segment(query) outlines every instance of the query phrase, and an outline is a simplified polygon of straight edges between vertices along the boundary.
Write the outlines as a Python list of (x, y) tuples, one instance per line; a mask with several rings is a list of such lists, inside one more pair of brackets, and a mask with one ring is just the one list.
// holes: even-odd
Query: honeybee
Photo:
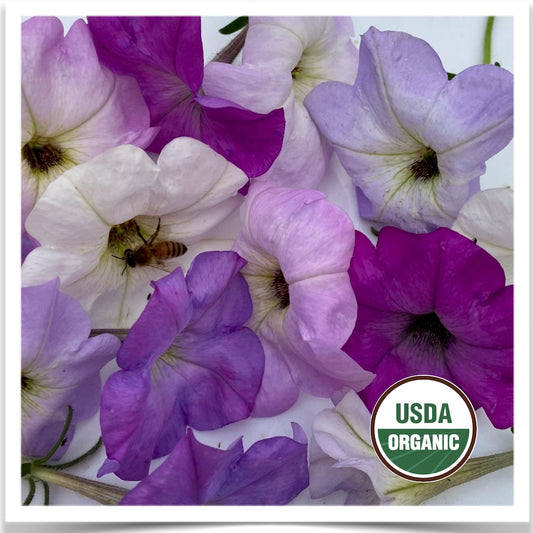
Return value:
[(123, 275), (127, 267), (145, 266), (154, 263), (159, 263), (162, 261), (180, 256), (186, 253), (187, 249), (186, 245), (180, 242), (164, 241), (154, 243), (160, 229), (160, 219), (159, 217), (157, 228), (147, 241), (141, 233), (139, 228), (136, 223), (137, 233), (144, 243), (135, 249), (125, 249), (123, 257), (113, 256), (118, 259), (125, 261), (125, 266), (121, 273)]

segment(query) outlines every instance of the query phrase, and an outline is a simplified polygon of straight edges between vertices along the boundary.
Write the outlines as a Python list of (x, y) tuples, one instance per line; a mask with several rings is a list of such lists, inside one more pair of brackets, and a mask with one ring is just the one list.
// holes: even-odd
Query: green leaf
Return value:
[(245, 27), (248, 23), (248, 19), (247, 15), (242, 17), (238, 17), (227, 25), (220, 29), (219, 28), (219, 33), (224, 35), (228, 35), (234, 33), (239, 30)]

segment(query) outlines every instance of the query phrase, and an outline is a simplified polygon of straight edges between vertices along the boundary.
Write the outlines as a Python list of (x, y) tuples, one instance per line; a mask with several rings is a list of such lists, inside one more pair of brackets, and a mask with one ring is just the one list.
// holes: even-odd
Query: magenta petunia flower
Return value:
[(413, 234), (391, 227), (385, 227), (380, 232), (376, 248), (361, 232), (356, 234), (354, 254), (349, 270), (351, 281), (358, 303), (358, 316), (354, 331), (344, 348), (362, 367), (376, 374), (376, 378), (360, 395), (370, 410), (388, 386), (407, 376), (421, 374), (437, 375), (454, 382), (467, 394), (475, 408), (482, 407), (495, 427), (502, 429), (513, 425), (513, 285), (505, 286), (505, 274), (498, 261), (469, 239), (448, 228), (440, 228), (429, 234)]
[(101, 427), (108, 458), (99, 474), (113, 472), (123, 479), (141, 479), (147, 475), (151, 460), (168, 454), (185, 434), (186, 426), (201, 430), (211, 430), (248, 417), (253, 408), (264, 368), (264, 356), (260, 342), (251, 330), (242, 326), (250, 317), (252, 306), (246, 282), (239, 272), (245, 262), (233, 252), (207, 252), (196, 256), (185, 278), (180, 268), (154, 283), (155, 290), (145, 309), (124, 340), (117, 356), (117, 361), (121, 369), (110, 377), (104, 387), (101, 402)]
[(266, 172), (280, 152), (285, 126), (283, 109), (277, 109), (267, 114), (254, 113), (228, 100), (203, 95), (201, 88), (204, 68), (200, 17), (88, 17), (88, 22), (100, 59), (116, 73), (131, 75), (138, 81), (150, 111), (152, 125), (160, 127), (160, 132), (149, 147), (151, 151), (158, 152), (171, 140), (180, 136), (189, 136), (202, 141), (240, 168), (251, 178)]
[(356, 187), (360, 214), (365, 218), (400, 227), (409, 231), (422, 232), (452, 225), (461, 207), (473, 193), (479, 190), (479, 177), (486, 171), (485, 162), (509, 143), (513, 134), (513, 74), (495, 65), (475, 65), (461, 72), (449, 81), (438, 55), (426, 42), (402, 32), (383, 32), (371, 27), (362, 37), (357, 77), (353, 86), (336, 82), (327, 82), (317, 87), (306, 97), (305, 104), (322, 134), (329, 140)]
[(249, 325), (261, 339), (265, 352), (265, 373), (254, 411), (254, 416), (272, 416), (288, 409), (296, 400), (301, 389), (315, 396), (328, 397), (336, 390), (346, 385), (358, 391), (370, 382), (372, 374), (364, 371), (340, 349), (349, 337), (355, 323), (357, 307), (347, 271), (352, 253), (354, 234), (353, 224), (345, 212), (327, 200), (324, 194), (315, 190), (282, 188), (271, 182), (262, 180), (253, 182), (247, 197), (243, 214), (243, 228), (233, 247), (248, 262), (242, 271), (249, 285), (253, 303), (253, 312)]
[(73, 410), (72, 422), (66, 440), (53, 457), (58, 460), (69, 447), (76, 423), (86, 419), (98, 411), (101, 386), (100, 369), (115, 356), (121, 342), (111, 334), (104, 334), (89, 338), (91, 327), (89, 318), (77, 301), (58, 291), (60, 281), (56, 279), (41, 285), (22, 288), (21, 312), (22, 330), (21, 341), (22, 455), (28, 457), (41, 457), (50, 450), (60, 435), (66, 420), (69, 404)]
[(144, 148), (150, 144), (157, 132), (157, 128), (150, 128), (148, 110), (136, 81), (130, 77), (115, 75), (99, 62), (88, 27), (83, 20), (77, 20), (64, 37), (62, 21), (54, 17), (33, 17), (22, 24), (21, 36), (22, 44), (21, 64), (22, 86), (22, 208), (23, 222), (35, 203), (49, 184), (67, 169), (86, 161), (112, 147), (124, 144), (131, 144)]
[(257, 441), (244, 453), (241, 437), (225, 450), (209, 447), (197, 441), (190, 428), (162, 464), (123, 498), (119, 505), (284, 505), (292, 500), (308, 486), (307, 450), (306, 437), (299, 425), (293, 423), (294, 438), (276, 437)]

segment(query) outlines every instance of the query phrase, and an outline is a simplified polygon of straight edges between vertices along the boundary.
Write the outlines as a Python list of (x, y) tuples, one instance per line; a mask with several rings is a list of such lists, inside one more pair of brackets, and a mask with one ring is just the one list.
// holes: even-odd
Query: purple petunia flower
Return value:
[(370, 409), (388, 386), (407, 376), (421, 374), (437, 375), (455, 383), (467, 394), (475, 408), (482, 407), (495, 427), (501, 429), (510, 427), (513, 422), (513, 285), (505, 286), (505, 274), (498, 261), (469, 239), (447, 228), (440, 228), (429, 234), (413, 234), (391, 227), (385, 227), (380, 232), (376, 248), (362, 233), (357, 232), (354, 253), (349, 272), (358, 303), (358, 316), (354, 331), (344, 348), (365, 369), (375, 372), (376, 378), (360, 395)]
[(426, 42), (402, 32), (382, 32), (372, 27), (362, 36), (357, 77), (353, 86), (337, 82), (327, 82), (317, 87), (306, 97), (305, 104), (322, 134), (329, 140), (356, 187), (360, 214), (365, 218), (417, 232), (430, 231), (440, 226), (451, 227), (461, 207), (473, 193), (479, 190), (479, 177), (486, 171), (485, 162), (509, 143), (513, 134), (513, 75), (505, 69), (491, 65), (475, 65), (461, 72), (449, 81), (438, 55)]
[(245, 281), (239, 271), (246, 262), (233, 252), (208, 252), (196, 256), (185, 278), (180, 268), (154, 283), (155, 290), (143, 313), (130, 330), (119, 351), (117, 361), (122, 369), (111, 376), (105, 384), (101, 402), (101, 427), (108, 458), (99, 474), (113, 472), (123, 479), (141, 479), (147, 475), (151, 460), (168, 454), (185, 432), (187, 425), (199, 430), (211, 430), (248, 417), (253, 408), (263, 373), (264, 357), (260, 342), (251, 330), (241, 326), (249, 319), (252, 309), (250, 295)]
[(90, 320), (78, 302), (69, 296), (58, 292), (59, 280), (55, 279), (42, 285), (23, 288), (21, 305), (22, 337), (21, 353), (22, 435), (22, 455), (28, 457), (41, 457), (50, 450), (60, 435), (66, 420), (69, 404), (73, 410), (72, 422), (65, 442), (54, 455), (54, 459), (59, 459), (69, 447), (76, 422), (84, 420), (95, 414), (98, 409), (101, 388), (100, 369), (115, 356), (120, 345), (119, 340), (112, 335), (104, 334), (88, 338), (91, 328)]
[(192, 431), (188, 430), (184, 438), (179, 441), (168, 457), (159, 467), (122, 499), (120, 505), (283, 505), (291, 501), (304, 489), (308, 486), (307, 450), (306, 437), (299, 425), (293, 423), (294, 440), (287, 437), (274, 437), (256, 442), (244, 453), (242, 439), (236, 440), (226, 451), (207, 446), (197, 441)]
[(327, 200), (324, 194), (315, 190), (282, 188), (269, 181), (256, 180), (251, 186), (244, 205), (242, 230), (234, 245), (234, 250), (247, 260), (243, 273), (249, 285), (253, 303), (253, 313), (249, 325), (259, 335), (265, 351), (265, 373), (254, 411), (254, 416), (273, 416), (286, 410), (295, 402), (301, 389), (315, 396), (328, 397), (336, 390), (345, 386), (358, 390), (366, 386), (372, 379), (372, 374), (364, 371), (340, 349), (353, 329), (357, 313), (357, 306), (347, 271), (353, 249), (354, 225), (345, 212)]
[(152, 125), (160, 127), (160, 132), (148, 149), (157, 153), (169, 142), (177, 136), (188, 136), (203, 141), (244, 171), (251, 178), (265, 173), (281, 151), (285, 124), (283, 109), (277, 109), (267, 114), (254, 113), (228, 100), (203, 95), (201, 89), (204, 65), (200, 17), (88, 17), (88, 22), (100, 59), (114, 72), (130, 75), (137, 79), (150, 111)]

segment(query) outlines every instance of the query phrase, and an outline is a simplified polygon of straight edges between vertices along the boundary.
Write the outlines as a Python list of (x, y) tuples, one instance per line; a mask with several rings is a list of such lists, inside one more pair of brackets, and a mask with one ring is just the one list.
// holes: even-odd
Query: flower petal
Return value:
[[(104, 386), (101, 398), (100, 425), (108, 459), (114, 462), (114, 473), (122, 479), (131, 480), (141, 479), (147, 475), (159, 434), (164, 426), (165, 420), (172, 405), (168, 403), (165, 395), (156, 387), (151, 387), (149, 371), (142, 369), (138, 370), (118, 371), (110, 376)], [(181, 424), (182, 435), (185, 431), (185, 424)], [(181, 419), (175, 416), (174, 424)]]
[(441, 173), (459, 177), (465, 181), (479, 176), (485, 172), (485, 161), (505, 147), (513, 137), (513, 75), (504, 69), (493, 65), (476, 65), (461, 72), (445, 85), (428, 117), (424, 126), (425, 130), (422, 136), (438, 155), (438, 162)]
[(226, 479), (217, 492), (210, 497), (209, 504), (235, 505), (285, 505), (296, 497), (301, 491), (307, 487), (309, 482), (307, 462), (307, 442), (302, 443), (287, 437), (275, 437), (261, 440), (253, 444), (235, 464)]
[[(147, 304), (145, 310), (129, 331), (127, 336), (124, 340), (117, 356), (117, 362), (121, 368), (131, 370), (148, 363), (153, 364), (154, 360), (167, 350), (178, 333), (182, 331), (189, 322), (192, 312), (192, 305), (183, 273), (181, 269), (177, 269), (170, 274), (153, 283), (154, 292)], [(157, 335), (146, 334), (151, 331), (158, 331)]]
[[(299, 337), (306, 341), (314, 339), (320, 339), (336, 347), (341, 347), (346, 341), (354, 327), (357, 314), (357, 306), (355, 297), (351, 289), (348, 272), (316, 276), (290, 284), (290, 313), (293, 314), (299, 331)], [(316, 313), (319, 308), (321, 313)]]
[(472, 402), (475, 408), (482, 406), (492, 424), (499, 429), (505, 429), (513, 426), (513, 348), (492, 350), (481, 347), (468, 345), (462, 342), (457, 342), (450, 350), (448, 357), (448, 366), (453, 377), (453, 381), (464, 391)]
[(279, 352), (279, 346), (262, 337), (261, 341), (265, 355), (265, 361), (264, 372), (261, 385), (256, 398), (252, 416), (257, 417), (267, 417), (274, 416), (287, 410), (296, 402), (299, 394), (299, 390), (284, 358)]

